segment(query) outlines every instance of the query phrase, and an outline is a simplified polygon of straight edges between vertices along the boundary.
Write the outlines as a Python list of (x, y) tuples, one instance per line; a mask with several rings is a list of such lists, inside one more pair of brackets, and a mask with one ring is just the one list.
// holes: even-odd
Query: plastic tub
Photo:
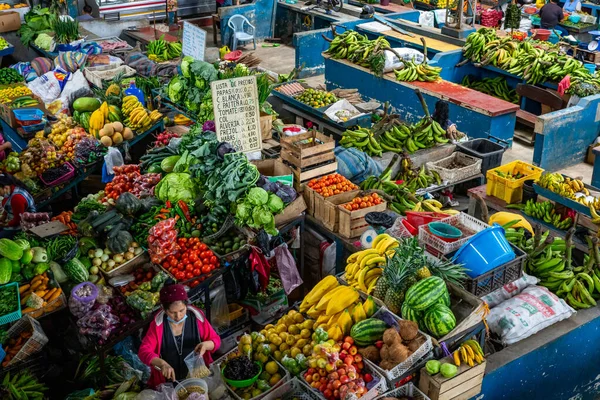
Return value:
[(244, 380), (233, 380), (229, 379), (224, 376), (224, 371), (225, 367), (222, 368), (221, 374), (225, 382), (232, 387), (237, 388), (245, 388), (250, 386), (256, 382), (262, 372), (262, 367), (260, 363), (256, 362), (255, 362), (259, 367), (259, 371), (254, 377)]
[(576, 23), (578, 23), (581, 19), (581, 17), (579, 15), (575, 14), (571, 14), (568, 18), (571, 22)]
[(546, 41), (548, 40), (552, 32), (550, 30), (544, 29), (536, 29), (531, 31), (531, 33), (533, 37), (533, 39), (537, 40)]
[(596, 65), (591, 63), (584, 63), (584, 67), (593, 75), (595, 73), (596, 69)]
[(200, 386), (204, 389), (204, 393), (208, 395), (208, 386), (206, 382), (202, 379), (196, 378), (191, 378), (181, 381), (175, 388), (176, 395), (180, 390), (193, 386)]
[(461, 231), (457, 228), (453, 226), (446, 223), (436, 221), (428, 224), (427, 227), (431, 233), (446, 242), (454, 242), (459, 239), (463, 235)]
[(512, 260), (516, 257), (515, 253), (506, 238), (504, 229), (499, 224), (494, 224), (493, 226), (477, 233), (472, 237), (459, 249), (453, 258), (453, 262), (463, 264), (467, 269), (467, 273), (470, 277), (475, 278), (495, 268)]
[(482, 159), (481, 172), (484, 176), (489, 169), (495, 168), (501, 165), (503, 154), (506, 149), (504, 146), (487, 139), (474, 139), (466, 142), (458, 143), (457, 146), (459, 151), (468, 155)]
[(535, 191), (533, 186), (534, 180), (526, 180), (523, 184), (523, 188), (522, 203), (526, 203), (528, 200), (532, 200), (535, 202), (537, 202), (538, 195)]
[(450, 215), (446, 214), (433, 212), (420, 212), (408, 211), (406, 213), (407, 221), (412, 227), (417, 228), (422, 225), (425, 225), (431, 222), (440, 220), (448, 217)]

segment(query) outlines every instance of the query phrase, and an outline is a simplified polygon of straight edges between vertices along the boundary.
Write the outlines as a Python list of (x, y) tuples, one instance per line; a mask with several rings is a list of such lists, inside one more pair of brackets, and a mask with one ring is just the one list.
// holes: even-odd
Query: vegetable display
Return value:
[(16, 286), (5, 286), (0, 288), (0, 316), (6, 315), (16, 311), (19, 309), (18, 290)]

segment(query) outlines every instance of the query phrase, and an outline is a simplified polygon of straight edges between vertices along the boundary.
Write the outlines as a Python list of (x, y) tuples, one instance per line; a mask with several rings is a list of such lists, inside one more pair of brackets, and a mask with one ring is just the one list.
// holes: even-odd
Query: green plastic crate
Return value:
[(0, 316), (0, 326), (5, 325), (20, 319), (22, 315), (21, 311), (19, 285), (16, 281), (2, 286), (0, 288), (2, 288), (14, 286), (17, 293), (17, 298), (18, 310), (2, 316)]

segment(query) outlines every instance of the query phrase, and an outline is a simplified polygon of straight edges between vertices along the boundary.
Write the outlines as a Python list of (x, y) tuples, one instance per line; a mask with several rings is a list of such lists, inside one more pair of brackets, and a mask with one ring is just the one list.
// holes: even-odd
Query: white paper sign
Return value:
[(247, 152), (258, 151), (262, 149), (262, 141), (260, 129), (259, 108), (256, 78), (255, 76), (242, 77), (222, 80), (212, 82), (211, 86), (217, 138), (221, 141), (229, 142), (237, 151)]
[(186, 56), (190, 56), (199, 61), (204, 61), (205, 48), (206, 42), (206, 31), (191, 23), (184, 21), (183, 24), (182, 47), (182, 53)]

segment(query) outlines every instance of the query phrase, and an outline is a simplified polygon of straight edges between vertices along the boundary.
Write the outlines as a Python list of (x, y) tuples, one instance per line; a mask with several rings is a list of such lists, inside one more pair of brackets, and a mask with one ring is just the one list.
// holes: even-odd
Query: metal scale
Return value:
[[(445, 9), (446, 14), (445, 17), (445, 24), (441, 29), (441, 33), (453, 37), (461, 39), (466, 38), (470, 33), (475, 32), (475, 15), (477, 0), (458, 0), (458, 5), (454, 11), (452, 8), (452, 0), (448, 0)], [(466, 2), (466, 12), (463, 10)]]

